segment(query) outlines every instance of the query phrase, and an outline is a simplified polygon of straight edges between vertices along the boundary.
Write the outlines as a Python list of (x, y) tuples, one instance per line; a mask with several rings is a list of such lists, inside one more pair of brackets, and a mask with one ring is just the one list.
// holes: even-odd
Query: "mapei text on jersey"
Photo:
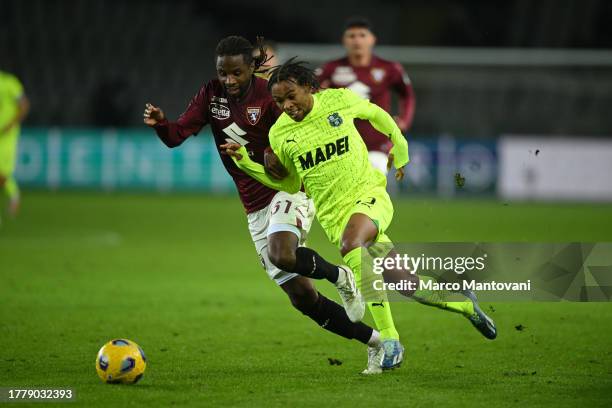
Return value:
[(299, 159), (303, 171), (317, 165), (330, 159), (334, 154), (339, 156), (349, 151), (349, 147), (348, 136), (345, 136), (336, 140), (335, 142), (328, 143), (323, 147), (318, 147), (313, 151), (309, 151), (304, 155), (300, 155)]

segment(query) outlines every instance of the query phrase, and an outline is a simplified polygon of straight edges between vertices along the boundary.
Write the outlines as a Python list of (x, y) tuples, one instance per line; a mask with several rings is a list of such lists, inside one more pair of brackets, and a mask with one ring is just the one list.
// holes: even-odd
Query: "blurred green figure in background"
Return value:
[(13, 75), (6, 72), (0, 71), (0, 189), (5, 191), (9, 198), (9, 213), (14, 217), (17, 213), (19, 208), (20, 200), (19, 188), (14, 177), (14, 173), (16, 162), (18, 139), (20, 131), (20, 125), (27, 115), (30, 107), (29, 101), (25, 95), (21, 82)]

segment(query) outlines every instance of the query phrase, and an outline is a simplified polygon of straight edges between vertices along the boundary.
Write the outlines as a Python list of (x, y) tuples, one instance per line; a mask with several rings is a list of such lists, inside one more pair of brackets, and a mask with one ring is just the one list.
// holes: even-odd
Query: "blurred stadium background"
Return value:
[[(175, 151), (168, 151), (141, 122), (142, 106), (148, 101), (161, 105), (169, 117), (176, 117), (202, 83), (214, 75), (214, 45), (225, 35), (239, 33), (253, 40), (257, 34), (279, 42), (278, 53), (282, 59), (297, 55), (317, 65), (344, 54), (339, 42), (344, 18), (358, 13), (370, 17), (378, 37), (377, 55), (401, 62), (413, 82), (417, 100), (415, 122), (408, 135), (412, 159), (407, 179), (398, 192), (446, 197), (472, 195), (510, 199), (612, 200), (612, 144), (612, 30), (608, 24), (612, 15), (612, 5), (606, 1), (450, 1), (372, 2), (358, 1), (288, 3), (235, 1), (230, 9), (222, 2), (158, 1), (3, 0), (0, 30), (0, 67), (19, 76), (33, 105), (21, 138), (17, 176), (23, 188), (49, 189), (126, 190), (229, 192), (235, 189), (219, 163), (215, 149), (206, 132)], [(454, 176), (458, 171), (466, 180), (464, 188), (456, 188)]]

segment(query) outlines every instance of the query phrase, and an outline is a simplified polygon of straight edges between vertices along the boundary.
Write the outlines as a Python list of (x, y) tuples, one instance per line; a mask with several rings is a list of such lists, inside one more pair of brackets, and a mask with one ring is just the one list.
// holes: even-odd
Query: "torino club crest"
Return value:
[(374, 80), (379, 83), (380, 82), (384, 79), (385, 75), (385, 70), (381, 68), (374, 68), (371, 70), (371, 74)]
[(259, 107), (247, 107), (247, 117), (249, 121), (252, 125), (255, 125), (259, 121), (261, 112), (261, 108)]

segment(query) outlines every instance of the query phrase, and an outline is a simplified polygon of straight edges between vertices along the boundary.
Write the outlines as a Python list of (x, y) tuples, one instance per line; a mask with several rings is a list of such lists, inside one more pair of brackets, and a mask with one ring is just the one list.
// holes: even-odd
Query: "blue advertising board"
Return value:
[[(148, 129), (96, 129), (28, 128), (23, 130), (19, 147), (17, 177), (23, 187), (61, 189), (138, 190), (228, 192), (235, 189), (221, 162), (213, 139), (207, 129), (197, 137), (190, 138), (178, 148), (169, 149)], [(405, 181), (397, 188), (390, 175), (390, 191), (445, 196), (494, 193), (497, 180), (497, 153), (495, 140), (456, 139), (450, 136), (409, 137), (410, 163), (407, 168)], [(456, 173), (466, 180), (464, 186), (457, 186)]]

